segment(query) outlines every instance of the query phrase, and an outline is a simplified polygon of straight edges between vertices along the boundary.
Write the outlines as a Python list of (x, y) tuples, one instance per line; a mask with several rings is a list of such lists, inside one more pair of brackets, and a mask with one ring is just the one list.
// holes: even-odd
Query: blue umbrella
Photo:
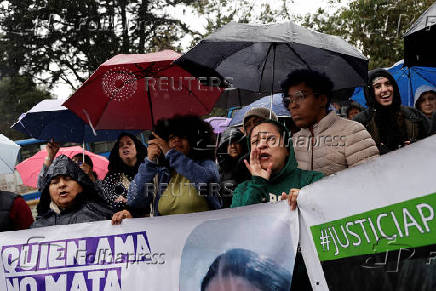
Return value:
[[(266, 96), (248, 105), (243, 107), (235, 113), (229, 126), (239, 125), (243, 123), (243, 117), (245, 113), (249, 110), (253, 108), (260, 107), (271, 108), (271, 96)], [(279, 117), (290, 117), (290, 113), (284, 106), (282, 101), (283, 95), (282, 93), (273, 95), (272, 107), (272, 111)]]
[[(401, 60), (391, 67), (387, 69), (392, 75), (397, 82), (399, 89), (401, 97), (402, 104), (408, 106), (414, 106), (414, 96), (416, 89), (423, 85), (427, 85), (431, 86), (436, 87), (436, 68), (432, 67), (409, 67), (405, 66), (403, 60)], [(361, 104), (365, 106), (366, 102), (364, 95), (363, 89), (364, 88), (360, 87), (355, 89), (354, 93), (351, 99)]]
[(141, 132), (139, 131), (105, 130), (95, 130), (72, 112), (62, 105), (63, 101), (56, 99), (47, 99), (40, 102), (30, 110), (20, 116), (17, 122), (10, 127), (13, 128), (34, 138), (42, 140), (48, 140), (53, 139), (58, 142), (78, 142), (76, 143), (89, 142), (116, 140), (118, 136), (121, 132), (128, 132), (135, 135)]

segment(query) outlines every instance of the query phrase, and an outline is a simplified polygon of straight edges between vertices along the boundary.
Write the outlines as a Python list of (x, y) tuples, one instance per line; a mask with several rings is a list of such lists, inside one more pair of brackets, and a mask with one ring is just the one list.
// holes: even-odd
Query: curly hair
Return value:
[(328, 111), (332, 95), (333, 84), (329, 77), (324, 74), (319, 72), (306, 69), (302, 69), (300, 70), (296, 70), (289, 73), (286, 79), (281, 82), (281, 89), (283, 93), (283, 104), (287, 110), (289, 106), (289, 101), (285, 98), (289, 96), (288, 95), (289, 88), (297, 85), (303, 83), (310, 88), (319, 95), (326, 95), (328, 101), (326, 105), (326, 111)]
[(182, 116), (178, 115), (170, 119), (162, 119), (158, 121), (155, 128), (155, 132), (164, 140), (169, 141), (170, 134), (187, 139), (191, 148), (188, 156), (194, 160), (204, 160), (208, 159), (213, 160), (215, 159), (215, 136), (212, 128), (207, 122), (203, 121), (200, 117), (191, 115), (184, 115)]
[[(134, 176), (138, 170), (139, 166), (144, 160), (147, 155), (147, 151), (146, 146), (133, 135), (129, 133), (124, 132), (119, 135), (117, 140), (113, 147), (109, 156), (108, 174), (114, 172), (129, 174)], [(121, 139), (126, 136), (131, 138), (134, 142), (137, 154), (136, 155), (137, 160), (133, 170), (123, 162), (119, 155), (119, 144)], [(130, 173), (134, 171), (135, 173)]]

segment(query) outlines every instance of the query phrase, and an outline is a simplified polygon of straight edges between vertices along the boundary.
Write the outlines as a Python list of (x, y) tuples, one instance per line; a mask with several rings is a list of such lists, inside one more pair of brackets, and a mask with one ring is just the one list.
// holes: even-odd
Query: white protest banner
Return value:
[[(185, 291), (202, 290), (215, 284), (234, 284), (255, 287), (261, 290), (278, 290), (289, 291), (298, 240), (298, 220), (296, 212), (290, 212), (286, 202), (256, 205), (234, 209), (227, 209), (193, 214), (137, 219), (126, 219), (121, 225), (113, 226), (110, 221), (105, 221), (62, 226), (55, 226), (15, 232), (5, 232), (0, 234), (1, 265), (0, 278), (0, 290), (17, 291), (67, 291), (78, 290), (83, 291), (110, 290), (178, 290)], [(238, 278), (237, 282), (224, 282), (226, 278)], [(268, 289), (263, 289), (261, 284), (267, 284)]]
[(436, 134), (424, 140), (385, 155), (360, 166), (337, 173), (305, 188), (300, 193), (298, 201), (300, 213), (300, 226), (302, 251), (313, 287), (320, 290), (328, 288), (332, 290), (436, 290), (436, 174)]

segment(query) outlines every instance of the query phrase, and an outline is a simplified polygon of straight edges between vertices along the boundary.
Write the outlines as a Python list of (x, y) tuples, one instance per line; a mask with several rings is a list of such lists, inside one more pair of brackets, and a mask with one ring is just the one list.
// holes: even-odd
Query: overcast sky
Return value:
[[(314, 13), (321, 7), (328, 10), (329, 13), (334, 13), (337, 7), (332, 8), (328, 5), (329, 0), (289, 0), (287, 5), (290, 13), (295, 16), (303, 16), (309, 13)], [(204, 32), (204, 28), (207, 23), (204, 16), (194, 14), (192, 10), (187, 10), (180, 6), (180, 8), (166, 11), (169, 13), (175, 18), (183, 21), (188, 24), (191, 29), (201, 32)], [(66, 99), (73, 93), (71, 87), (66, 84), (59, 84), (50, 91), (55, 98)], [(268, 2), (273, 9), (279, 9), (281, 5), (281, 1), (252, 0), (259, 8), (261, 2)], [(191, 43), (191, 38), (186, 38), (182, 40), (182, 47), (186, 49)], [(343, 4), (348, 2), (351, 0), (345, 0)]]

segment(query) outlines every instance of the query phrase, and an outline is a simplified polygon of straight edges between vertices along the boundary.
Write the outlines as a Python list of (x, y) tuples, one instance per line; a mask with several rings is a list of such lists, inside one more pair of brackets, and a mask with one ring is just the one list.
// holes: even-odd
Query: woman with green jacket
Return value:
[(267, 120), (260, 123), (252, 130), (249, 138), (250, 156), (250, 163), (244, 161), (252, 176), (250, 180), (245, 181), (237, 186), (234, 192), (231, 207), (236, 207), (265, 202), (276, 201), (283, 199), (289, 199), (291, 204), (291, 208), (295, 208), (296, 199), (299, 189), (322, 178), (323, 174), (318, 172), (299, 169), (296, 161), (292, 144), (288, 130), (277, 121)]

